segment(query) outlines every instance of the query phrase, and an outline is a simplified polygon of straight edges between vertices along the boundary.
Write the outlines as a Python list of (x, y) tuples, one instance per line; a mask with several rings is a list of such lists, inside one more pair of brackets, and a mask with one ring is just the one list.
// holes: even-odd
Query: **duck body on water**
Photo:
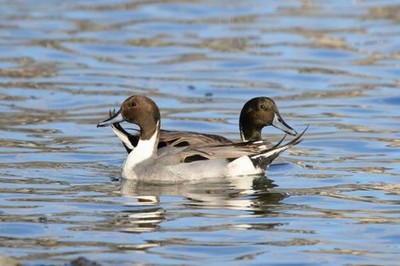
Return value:
[[(131, 179), (149, 182), (164, 183), (174, 183), (192, 180), (199, 180), (207, 178), (247, 175), (263, 174), (269, 165), (280, 153), (301, 142), (304, 131), (291, 141), (281, 146), (283, 139), (277, 144), (271, 147), (270, 143), (258, 139), (257, 134), (251, 134), (257, 138), (255, 141), (246, 141), (245, 132), (250, 132), (247, 125), (240, 121), (240, 130), (243, 142), (234, 143), (220, 136), (192, 132), (185, 142), (179, 141), (175, 139), (167, 141), (162, 136), (160, 126), (160, 112), (158, 107), (150, 98), (140, 95), (132, 95), (122, 103), (120, 110), (108, 119), (98, 124), (98, 127), (111, 126), (118, 129), (116, 134), (123, 142), (129, 153), (122, 170), (122, 178)], [(137, 136), (130, 135), (117, 124), (124, 121), (138, 125), (141, 130)], [(286, 130), (294, 136), (297, 132), (287, 125), (276, 110), (277, 119), (273, 114), (270, 119), (272, 126), (274, 121), (280, 125), (282, 130)], [(191, 143), (189, 139), (203, 136), (198, 139), (211, 139), (195, 144)], [(256, 131), (261, 131), (262, 127), (257, 126)], [(265, 104), (259, 107), (266, 108)]]

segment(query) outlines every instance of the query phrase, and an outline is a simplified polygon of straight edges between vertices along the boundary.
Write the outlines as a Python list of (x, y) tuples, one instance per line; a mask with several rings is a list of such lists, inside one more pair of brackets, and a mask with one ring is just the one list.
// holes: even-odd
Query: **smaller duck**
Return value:
[(276, 104), (271, 98), (265, 97), (257, 97), (253, 98), (246, 102), (241, 111), (239, 121), (239, 126), (240, 134), (242, 142), (249, 141), (258, 141), (262, 140), (261, 132), (264, 127), (273, 125), (272, 126), (279, 129), (288, 134), (295, 136), (297, 135), (297, 132), (285, 122), (280, 114)]
[[(296, 136), (297, 132), (285, 122), (280, 114), (277, 106), (271, 98), (265, 97), (255, 97), (246, 102), (243, 107), (240, 114), (239, 123), (240, 136), (242, 142), (251, 141), (258, 141), (262, 140), (261, 132), (264, 127), (269, 126), (273, 126), (291, 135)], [(162, 130), (161, 128), (161, 133), (158, 148), (159, 149), (169, 146), (173, 147), (186, 146), (192, 146), (218, 144), (224, 144), (233, 143), (232, 141), (222, 136), (211, 134), (207, 134), (195, 132), (183, 131), (178, 131)], [(128, 153), (132, 151), (137, 144), (140, 135), (133, 135), (124, 130), (118, 122), (111, 125), (111, 126), (114, 133), (123, 143)], [(109, 111), (110, 120), (116, 115), (115, 111)]]
[(125, 121), (139, 126), (139, 138), (136, 146), (128, 155), (123, 167), (122, 174), (122, 178), (154, 183), (177, 183), (187, 181), (194, 181), (209, 178), (261, 174), (265, 172), (268, 166), (280, 153), (297, 144), (301, 141), (305, 130), (293, 140), (286, 144), (281, 145), (283, 139), (270, 149), (263, 141), (217, 144), (198, 146), (186, 146), (176, 147), (158, 155), (157, 150), (160, 137), (160, 114), (158, 106), (148, 97), (140, 95), (133, 95), (128, 98), (122, 103), (121, 108), (114, 117), (100, 123), (96, 126), (102, 127)]

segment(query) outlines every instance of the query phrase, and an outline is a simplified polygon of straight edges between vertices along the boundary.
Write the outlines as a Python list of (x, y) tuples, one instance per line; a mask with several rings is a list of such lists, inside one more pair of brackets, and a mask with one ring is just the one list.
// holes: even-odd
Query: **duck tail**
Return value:
[[(138, 142), (139, 136), (133, 135), (129, 133), (125, 130), (122, 127), (119, 123), (115, 123), (111, 125), (111, 127), (114, 133), (122, 142), (128, 154), (136, 147)], [(111, 117), (115, 115), (115, 109), (111, 110), (109, 110), (109, 116)]]
[(304, 131), (295, 138), (289, 142), (285, 144), (281, 145), (286, 136), (286, 135), (275, 145), (271, 148), (265, 150), (260, 154), (253, 155), (249, 157), (255, 167), (258, 168), (265, 170), (272, 161), (276, 158), (283, 152), (292, 147), (300, 143), (303, 139), (302, 137), (307, 130), (308, 126), (303, 130)]

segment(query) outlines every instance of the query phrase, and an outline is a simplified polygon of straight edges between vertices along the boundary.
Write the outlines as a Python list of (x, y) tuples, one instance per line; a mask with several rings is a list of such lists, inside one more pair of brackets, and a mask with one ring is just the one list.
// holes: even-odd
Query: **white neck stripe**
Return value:
[(128, 156), (125, 163), (124, 167), (123, 172), (128, 171), (132, 171), (133, 168), (138, 164), (153, 157), (157, 156), (157, 146), (159, 135), (159, 121), (156, 126), (156, 129), (154, 133), (151, 137), (150, 139), (146, 140), (139, 139), (138, 144)]
[(240, 126), (240, 134), (241, 140), (242, 142), (246, 142), (247, 141), (244, 135), (242, 126)]

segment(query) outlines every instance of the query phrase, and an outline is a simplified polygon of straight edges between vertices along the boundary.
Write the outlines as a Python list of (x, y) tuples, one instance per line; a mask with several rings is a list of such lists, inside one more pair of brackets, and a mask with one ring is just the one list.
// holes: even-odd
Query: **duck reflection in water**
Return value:
[[(200, 187), (198, 183), (174, 184), (168, 184), (162, 185), (151, 183), (142, 182), (126, 179), (121, 179), (121, 194), (130, 200), (124, 205), (129, 208), (123, 212), (119, 220), (121, 231), (135, 233), (154, 231), (158, 230), (165, 220), (171, 220), (172, 215), (171, 212), (180, 212), (180, 209), (167, 210), (162, 206), (173, 205), (177, 198), (183, 198), (187, 201), (178, 205), (193, 209), (219, 209), (244, 211), (246, 216), (250, 213), (259, 216), (267, 216), (274, 212), (280, 201), (287, 197), (287, 194), (275, 191), (276, 186), (272, 180), (261, 176), (246, 176), (232, 179), (221, 179), (214, 182), (202, 182)], [(245, 229), (250, 229), (261, 226), (258, 224), (236, 224), (233, 226)], [(278, 223), (263, 223), (263, 226), (270, 228), (279, 225)], [(192, 216), (199, 216), (204, 215), (204, 210)]]

